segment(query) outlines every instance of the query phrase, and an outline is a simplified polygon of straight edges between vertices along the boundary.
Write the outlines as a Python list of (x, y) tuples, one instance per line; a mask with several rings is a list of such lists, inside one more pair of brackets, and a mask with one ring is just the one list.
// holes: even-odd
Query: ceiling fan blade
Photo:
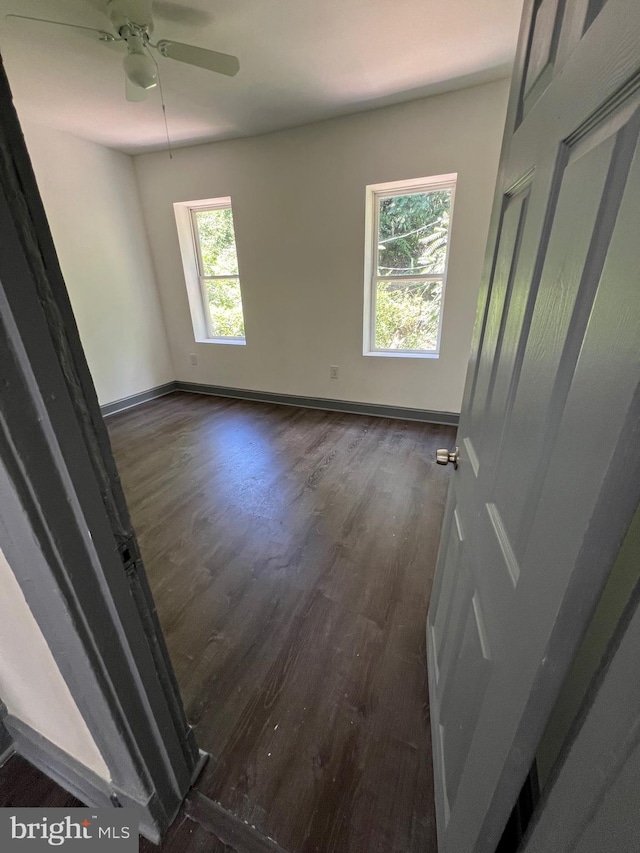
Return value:
[(234, 56), (189, 45), (169, 40), (158, 41), (157, 47), (162, 56), (229, 76), (234, 76), (239, 71), (240, 65), (238, 58)]
[(211, 11), (189, 8), (170, 0), (154, 0), (153, 7), (153, 12), (154, 16), (170, 22), (202, 27), (207, 25), (212, 21), (213, 17)]
[(126, 100), (130, 102), (139, 102), (147, 100), (149, 90), (140, 87), (131, 82), (125, 73), (125, 88)]
[(112, 34), (106, 31), (90, 27), (64, 22), (11, 13), (4, 16), (7, 18), (13, 18), (38, 22), (71, 28), (98, 33), (102, 41), (112, 41), (121, 40)]

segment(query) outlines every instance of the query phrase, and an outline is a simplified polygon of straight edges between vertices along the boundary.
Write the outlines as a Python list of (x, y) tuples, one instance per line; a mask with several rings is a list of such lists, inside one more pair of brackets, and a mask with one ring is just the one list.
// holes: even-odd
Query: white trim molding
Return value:
[(232, 210), (231, 196), (217, 198), (173, 203), (189, 306), (193, 328), (195, 342), (203, 343), (246, 346), (246, 336), (216, 336), (211, 324), (205, 287), (205, 282), (210, 279), (236, 279), (241, 293), (240, 273), (214, 276), (206, 275), (202, 265), (202, 252), (196, 218), (198, 212), (214, 210)]
[[(383, 276), (378, 274), (379, 203), (381, 199), (402, 195), (421, 194), (449, 189), (451, 196), (449, 212), (450, 218), (450, 233), (454, 206), (457, 172), (435, 176), (367, 185), (366, 190), (364, 281), (363, 342), (363, 355), (378, 357), (439, 359), (448, 262), (450, 252), (447, 246), (444, 270), (440, 273), (434, 274), (395, 275)], [(384, 349), (375, 346), (376, 303), (377, 285), (379, 281), (404, 282), (418, 281), (442, 281), (441, 303), (436, 347), (432, 350), (406, 349)]]

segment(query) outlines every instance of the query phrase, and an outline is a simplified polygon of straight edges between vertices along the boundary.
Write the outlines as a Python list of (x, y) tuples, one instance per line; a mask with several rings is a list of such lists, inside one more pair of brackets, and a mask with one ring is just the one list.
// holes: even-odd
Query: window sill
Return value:
[(218, 344), (240, 346), (246, 346), (246, 339), (217, 338), (203, 338), (197, 340), (196, 343), (209, 344)]
[(436, 359), (440, 358), (438, 353), (416, 352), (402, 351), (367, 351), (362, 354), (366, 357), (401, 358)]

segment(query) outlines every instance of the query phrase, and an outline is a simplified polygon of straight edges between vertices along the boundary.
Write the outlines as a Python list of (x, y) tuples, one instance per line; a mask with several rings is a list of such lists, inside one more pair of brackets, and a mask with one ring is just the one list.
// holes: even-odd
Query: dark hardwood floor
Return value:
[[(82, 803), (22, 758), (14, 755), (0, 770), (0, 808), (25, 808), (38, 806), (52, 808), (69, 808), (83, 807)], [(157, 853), (161, 850), (171, 853), (228, 853), (236, 850), (227, 846), (216, 838), (195, 816), (190, 819), (184, 807), (168, 832), (160, 848), (140, 837), (139, 853)]]
[[(449, 473), (435, 464), (435, 448), (453, 444), (454, 428), (176, 393), (108, 419), (112, 444), (187, 711), (200, 745), (213, 756), (197, 785), (198, 791), (291, 853), (436, 853), (425, 655), (425, 621)], [(192, 801), (190, 822), (182, 816), (161, 848), (167, 851), (187, 850), (185, 832), (190, 834), (188, 849), (223, 850), (206, 831), (207, 822)]]

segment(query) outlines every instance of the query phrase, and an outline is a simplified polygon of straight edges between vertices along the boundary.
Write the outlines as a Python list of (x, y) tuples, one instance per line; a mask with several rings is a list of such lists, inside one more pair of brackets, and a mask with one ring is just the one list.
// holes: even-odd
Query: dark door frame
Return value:
[(112, 775), (112, 784), (107, 784), (8, 714), (3, 723), (18, 751), (90, 805), (135, 805), (142, 811), (141, 831), (156, 842), (172, 820), (207, 756), (199, 751), (185, 713), (152, 598), (58, 260), (4, 70), (0, 62), (0, 361), (2, 368), (0, 403), (0, 477), (4, 502), (0, 511), (0, 543), (75, 701)]

